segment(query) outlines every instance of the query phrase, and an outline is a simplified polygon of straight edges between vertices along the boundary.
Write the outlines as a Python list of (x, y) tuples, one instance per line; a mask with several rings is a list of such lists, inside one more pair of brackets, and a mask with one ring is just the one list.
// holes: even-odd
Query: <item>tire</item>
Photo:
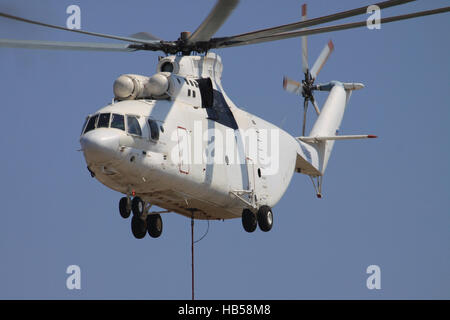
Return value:
[(137, 217), (141, 217), (143, 213), (144, 209), (144, 203), (140, 197), (134, 197), (132, 201), (131, 207), (132, 209), (133, 215)]
[(140, 218), (136, 216), (133, 216), (131, 222), (131, 226), (132, 232), (135, 238), (140, 239), (144, 238), (146, 234), (147, 229), (147, 225), (146, 221), (145, 221)]
[(259, 208), (257, 215), (258, 223), (259, 227), (263, 232), (267, 232), (271, 230), (273, 225), (273, 215), (272, 211), (270, 207), (264, 205)]
[(162, 233), (163, 229), (163, 225), (161, 217), (159, 214), (152, 214), (147, 216), (147, 230), (149, 235), (153, 238), (158, 238)]
[(244, 230), (250, 233), (255, 231), (257, 226), (257, 219), (255, 213), (248, 209), (244, 209), (242, 213), (242, 223)]
[(131, 212), (131, 209), (129, 205), (128, 204), (128, 198), (126, 197), (122, 197), (119, 202), (119, 211), (122, 218), (126, 219), (130, 216)]

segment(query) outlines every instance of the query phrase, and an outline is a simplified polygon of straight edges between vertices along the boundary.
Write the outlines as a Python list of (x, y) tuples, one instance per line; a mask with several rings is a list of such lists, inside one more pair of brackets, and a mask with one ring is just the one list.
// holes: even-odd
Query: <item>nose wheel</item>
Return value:
[(131, 226), (132, 234), (133, 234), (135, 238), (140, 239), (144, 238), (146, 234), (147, 229), (147, 225), (146, 221), (136, 216), (133, 216), (131, 222)]
[(161, 214), (149, 213), (149, 211), (151, 204), (144, 202), (140, 197), (136, 196), (131, 201), (130, 197), (122, 197), (119, 202), (119, 211), (122, 218), (126, 219), (133, 213), (131, 221), (131, 230), (134, 237), (138, 239), (143, 239), (147, 232), (151, 238), (157, 238), (162, 235), (163, 226), (162, 219), (160, 215)]
[(119, 202), (119, 211), (122, 218), (126, 219), (130, 216), (131, 212), (131, 202), (130, 198), (126, 197), (122, 197)]
[(131, 207), (133, 214), (133, 216), (141, 217), (144, 213), (144, 203), (142, 199), (140, 197), (136, 196), (137, 197), (134, 197), (131, 203)]
[(157, 238), (162, 234), (163, 226), (162, 220), (160, 215), (158, 214), (152, 214), (147, 216), (147, 230), (149, 235), (153, 238)]

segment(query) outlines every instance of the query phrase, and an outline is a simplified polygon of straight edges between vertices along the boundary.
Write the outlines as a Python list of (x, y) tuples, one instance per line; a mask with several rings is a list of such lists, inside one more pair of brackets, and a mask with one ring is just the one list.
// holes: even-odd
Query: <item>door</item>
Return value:
[(254, 173), (254, 165), (253, 160), (246, 156), (245, 148), (243, 142), (242, 136), (238, 130), (234, 130), (234, 135), (233, 156), (227, 155), (226, 154), (225, 159), (227, 170), (227, 175), (230, 191), (239, 194), (241, 198), (253, 204)]
[(190, 155), (190, 141), (189, 132), (184, 128), (179, 126), (177, 127), (178, 143), (179, 166), (179, 172), (186, 174), (189, 174), (191, 156)]

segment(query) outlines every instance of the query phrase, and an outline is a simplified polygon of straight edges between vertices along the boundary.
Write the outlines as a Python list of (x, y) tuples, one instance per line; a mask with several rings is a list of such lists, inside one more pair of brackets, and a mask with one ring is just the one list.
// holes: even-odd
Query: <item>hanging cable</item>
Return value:
[(199, 242), (205, 238), (209, 231), (210, 223), (209, 218), (207, 221), (207, 229), (200, 239), (199, 239), (195, 241), (194, 240), (194, 244)]
[(195, 300), (194, 279), (195, 281), (194, 275), (195, 277), (194, 260), (194, 244), (204, 239), (208, 233), (209, 231), (210, 223), (208, 218), (207, 221), (207, 229), (203, 236), (199, 239), (195, 241), (194, 240), (194, 213), (195, 209), (190, 209), (191, 213), (191, 272), (192, 296), (192, 300)]
[(191, 271), (192, 283), (192, 300), (195, 300), (194, 289), (194, 211), (191, 211), (191, 267), (192, 273)]

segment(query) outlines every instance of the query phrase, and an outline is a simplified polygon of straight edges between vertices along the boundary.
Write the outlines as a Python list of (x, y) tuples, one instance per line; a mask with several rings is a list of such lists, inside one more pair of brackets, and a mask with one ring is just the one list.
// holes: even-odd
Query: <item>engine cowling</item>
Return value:
[(117, 78), (114, 83), (113, 88), (115, 99), (120, 100), (130, 100), (148, 98), (162, 98), (168, 95), (167, 94), (169, 89), (169, 74), (165, 72), (161, 72), (149, 77), (132, 74), (124, 74)]

